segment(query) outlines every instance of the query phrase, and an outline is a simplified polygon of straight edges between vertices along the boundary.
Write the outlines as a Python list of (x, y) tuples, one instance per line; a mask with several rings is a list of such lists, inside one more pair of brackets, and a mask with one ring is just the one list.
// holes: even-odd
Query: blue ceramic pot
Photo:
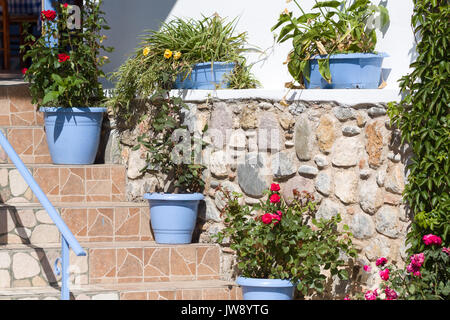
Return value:
[(51, 107), (41, 107), (40, 109), (44, 114), (46, 137), (51, 157), (54, 164), (69, 164), (80, 165), (93, 164), (96, 156), (100, 140), (101, 129), (103, 117), (103, 113), (106, 112), (106, 108), (73, 108)]
[(184, 74), (179, 74), (174, 85), (175, 89), (195, 89), (214, 90), (217, 86), (221, 88), (228, 88), (228, 81), (225, 80), (224, 75), (229, 74), (233, 71), (235, 65), (234, 63), (220, 62), (214, 62), (212, 65), (210, 61), (205, 63), (201, 63), (194, 65), (192, 72), (188, 75)]
[(288, 280), (272, 279), (260, 279), (254, 278), (238, 277), (236, 283), (241, 286), (244, 300), (292, 300), (293, 298), (295, 286), (292, 282)]
[(381, 82), (381, 68), (383, 59), (389, 55), (382, 53), (378, 54), (368, 53), (350, 53), (348, 54), (338, 54), (330, 56), (330, 69), (332, 84), (328, 83), (321, 75), (319, 71), (318, 59), (324, 59), (328, 56), (317, 56), (310, 60), (310, 82), (304, 79), (306, 89), (320, 88), (321, 89), (377, 89)]
[(156, 242), (163, 244), (180, 244), (191, 243), (193, 233), (196, 223), (198, 206), (200, 201), (204, 199), (204, 195), (199, 193), (187, 194), (174, 194), (152, 193), (146, 193), (143, 197), (149, 201), (150, 211), (150, 216), (151, 224)]

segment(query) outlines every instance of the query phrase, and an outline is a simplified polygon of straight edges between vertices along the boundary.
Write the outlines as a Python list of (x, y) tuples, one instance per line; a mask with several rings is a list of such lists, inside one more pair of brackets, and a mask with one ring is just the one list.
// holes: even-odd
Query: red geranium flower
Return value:
[(272, 203), (276, 203), (280, 202), (280, 198), (281, 199), (279, 195), (278, 194), (274, 194), (270, 196), (270, 202)]
[(70, 56), (64, 53), (60, 54), (58, 54), (58, 59), (60, 63), (61, 61), (61, 63), (66, 61), (70, 59)]
[(271, 190), (272, 192), (276, 192), (280, 190), (280, 185), (278, 184), (272, 183), (271, 186)]
[(41, 18), (44, 22), (44, 20), (54, 21), (56, 17), (56, 12), (52, 10), (45, 10), (41, 12)]

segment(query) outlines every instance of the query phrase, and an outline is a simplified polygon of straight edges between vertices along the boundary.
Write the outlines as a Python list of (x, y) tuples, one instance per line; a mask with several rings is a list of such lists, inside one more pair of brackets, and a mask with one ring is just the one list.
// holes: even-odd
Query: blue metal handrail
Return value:
[[(61, 298), (63, 300), (70, 300), (69, 283), (69, 248), (71, 248), (77, 256), (86, 256), (86, 253), (81, 246), (65, 223), (40, 187), (37, 183), (16, 152), (2, 132), (0, 130), (0, 144), (22, 176), (41, 204), (47, 212), (61, 233), (61, 240), (62, 244), (61, 248), (61, 258), (58, 258), (55, 262), (55, 267), (57, 274), (62, 273)], [(61, 264), (61, 271), (57, 267), (58, 260)]]

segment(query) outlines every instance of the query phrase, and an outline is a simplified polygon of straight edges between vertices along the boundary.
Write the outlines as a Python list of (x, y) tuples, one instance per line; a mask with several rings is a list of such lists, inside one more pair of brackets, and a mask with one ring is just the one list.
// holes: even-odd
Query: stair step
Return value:
[[(125, 194), (126, 176), (124, 165), (109, 164), (87, 165), (63, 165), (41, 164), (29, 164), (27, 167), (34, 178), (51, 202), (90, 202), (125, 201)], [(37, 203), (38, 201), (13, 164), (0, 164), (0, 200), (4, 203), (12, 204), (16, 202), (24, 202)]]
[[(70, 277), (72, 285), (99, 284), (142, 283), (155, 282), (209, 280), (220, 280), (221, 248), (216, 244), (197, 243), (174, 245), (157, 244), (153, 241), (128, 241), (126, 242), (84, 242), (80, 243), (85, 250), (87, 255), (78, 257), (70, 250)], [(60, 256), (60, 244), (11, 244), (0, 246), (0, 288), (11, 288), (27, 286), (42, 287), (56, 284), (61, 280), (53, 272), (54, 261)]]
[[(106, 241), (110, 242), (125, 241), (144, 241), (153, 240), (150, 225), (149, 207), (147, 203), (123, 202), (93, 202), (89, 203), (53, 203), (54, 207), (61, 215), (64, 221), (79, 242), (93, 242)], [(9, 205), (0, 203), (0, 245), (13, 244), (60, 243), (60, 233), (47, 213), (39, 203), (16, 203)]]
[[(71, 299), (80, 300), (242, 300), (242, 295), (241, 290), (234, 282), (219, 280), (200, 280), (196, 281), (182, 281), (151, 283), (133, 283), (111, 284), (83, 285), (71, 287)], [(55, 300), (60, 298), (60, 288), (43, 288), (23, 287), (25, 288), (0, 289), (0, 300)]]
[(28, 84), (24, 83), (21, 83), (16, 85), (0, 86), (0, 126), (24, 126), (43, 125), (43, 114), (36, 111), (36, 106), (31, 103), (31, 96), (29, 90)]
[[(25, 164), (31, 163), (48, 164), (52, 162), (47, 143), (45, 131), (42, 126), (18, 126), (16, 127), (3, 127), (1, 130), (21, 159)], [(8, 156), (0, 146), (0, 163), (12, 163)]]

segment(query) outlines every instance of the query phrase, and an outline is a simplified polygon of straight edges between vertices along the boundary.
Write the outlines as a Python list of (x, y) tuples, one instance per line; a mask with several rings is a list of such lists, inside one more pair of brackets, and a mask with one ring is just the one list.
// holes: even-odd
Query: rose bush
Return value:
[(33, 103), (39, 106), (68, 107), (95, 107), (102, 106), (106, 101), (102, 85), (99, 79), (105, 76), (101, 67), (108, 61), (108, 57), (100, 55), (101, 51), (112, 52), (112, 47), (106, 47), (102, 44), (105, 38), (102, 34), (103, 30), (109, 29), (104, 18), (101, 9), (102, 1), (86, 0), (83, 6), (80, 29), (73, 28), (70, 23), (72, 11), (68, 4), (57, 4), (55, 10), (46, 10), (41, 12), (42, 28), (42, 35), (38, 38), (31, 34), (25, 32), (25, 44), (20, 48), (24, 53), (24, 60), (31, 59), (31, 66), (23, 71), (25, 80), (29, 82)]
[(329, 277), (337, 275), (341, 279), (348, 279), (345, 257), (355, 257), (356, 253), (352, 245), (351, 236), (345, 224), (342, 231), (338, 231), (338, 223), (342, 221), (339, 215), (328, 220), (315, 220), (316, 206), (313, 196), (305, 191), (301, 192), (294, 190), (293, 199), (288, 205), (281, 196), (279, 184), (272, 184), (270, 190), (266, 191), (267, 199), (254, 206), (240, 205), (239, 199), (242, 195), (218, 188), (228, 201), (222, 213), (226, 227), (215, 236), (221, 244), (228, 243), (235, 252), (240, 276), (252, 278), (288, 279), (297, 284), (297, 288), (301, 294), (306, 295), (310, 289), (320, 294), (325, 290), (325, 284)]
[[(409, 263), (404, 270), (397, 269), (396, 265), (389, 265), (387, 259), (383, 257), (376, 260), (376, 266), (380, 269), (378, 273), (382, 281), (380, 287), (374, 290), (367, 290), (364, 295), (360, 294), (354, 296), (359, 299), (372, 300), (388, 300), (405, 299), (409, 300), (424, 299), (430, 300), (437, 299), (449, 300), (450, 296), (450, 271), (449, 258), (450, 252), (449, 248), (441, 247), (442, 239), (438, 236), (431, 234), (423, 236), (422, 240), (426, 247), (424, 251), (410, 256)], [(366, 272), (370, 272), (371, 268), (367, 265), (363, 268)], [(346, 300), (350, 299), (348, 295)]]

